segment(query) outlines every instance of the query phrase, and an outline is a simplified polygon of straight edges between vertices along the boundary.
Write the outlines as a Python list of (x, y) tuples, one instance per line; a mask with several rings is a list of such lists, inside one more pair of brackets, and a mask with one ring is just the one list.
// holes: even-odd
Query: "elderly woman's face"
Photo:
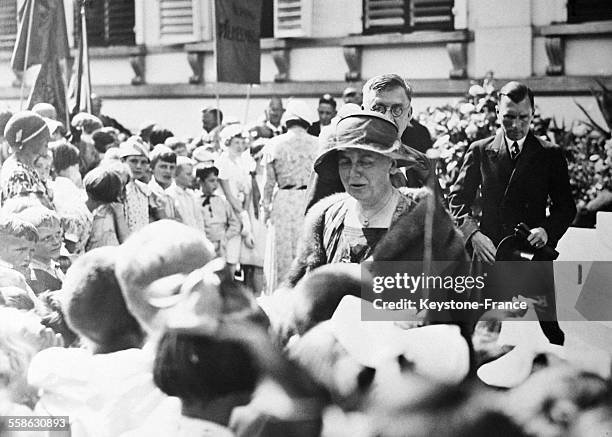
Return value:
[(380, 154), (359, 149), (349, 149), (338, 152), (338, 170), (341, 181), (347, 193), (359, 201), (365, 203), (375, 203), (376, 200), (381, 198), (391, 185), (390, 176), (390, 171), (393, 165), (392, 159)]

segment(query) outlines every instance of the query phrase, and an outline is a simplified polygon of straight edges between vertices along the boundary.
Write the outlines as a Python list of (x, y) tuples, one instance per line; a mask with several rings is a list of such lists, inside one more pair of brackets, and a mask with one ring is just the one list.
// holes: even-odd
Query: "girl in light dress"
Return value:
[[(226, 260), (229, 264), (240, 264), (247, 279), (259, 276), (255, 271), (263, 271), (263, 254), (265, 243), (265, 237), (263, 227), (255, 215), (255, 209), (253, 199), (254, 176), (256, 171), (257, 164), (250, 154), (248, 140), (249, 134), (242, 125), (234, 124), (225, 127), (220, 134), (221, 142), (226, 148), (215, 162), (215, 166), (219, 169), (219, 180), (222, 191), (235, 213), (240, 219), (242, 227), (240, 235), (228, 241), (227, 245)], [(255, 282), (245, 284), (256, 293), (260, 292), (263, 285)]]

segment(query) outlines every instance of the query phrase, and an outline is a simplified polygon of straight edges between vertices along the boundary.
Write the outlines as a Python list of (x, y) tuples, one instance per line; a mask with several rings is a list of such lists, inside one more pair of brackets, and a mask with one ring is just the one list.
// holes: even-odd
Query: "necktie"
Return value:
[(518, 156), (520, 152), (520, 149), (518, 144), (516, 141), (512, 144), (511, 153), (511, 157), (513, 160), (517, 159)]

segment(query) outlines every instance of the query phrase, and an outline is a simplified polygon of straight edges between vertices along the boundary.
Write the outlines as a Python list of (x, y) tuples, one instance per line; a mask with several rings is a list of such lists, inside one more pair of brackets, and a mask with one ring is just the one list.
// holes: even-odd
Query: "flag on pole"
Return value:
[(217, 82), (223, 82), (253, 84), (260, 84), (260, 26), (262, 6), (262, 0), (215, 0), (215, 7), (216, 39), (215, 50), (217, 73)]
[(81, 0), (79, 27), (78, 54), (76, 62), (74, 64), (69, 87), (70, 114), (73, 116), (80, 112), (86, 112), (91, 113), (91, 96), (92, 92), (91, 87), (90, 68), (87, 33), (86, 10), (86, 2)]
[(25, 0), (19, 12), (19, 24), (17, 37), (11, 61), (11, 67), (17, 71), (25, 71), (29, 66), (41, 64), (41, 68), (30, 94), (27, 107), (32, 108), (36, 103), (43, 102), (52, 104), (56, 109), (58, 116), (58, 120), (67, 125), (66, 97), (64, 79), (61, 71), (60, 60), (66, 58), (69, 53), (66, 24), (63, 0)]
[[(68, 57), (69, 50), (63, 0), (25, 0), (19, 11), (19, 21), (17, 37), (11, 60), (12, 70), (23, 71), (26, 61), (26, 51), (28, 52), (27, 67), (38, 64), (42, 64), (49, 52), (55, 53), (59, 59)], [(32, 19), (31, 28), (29, 24), (30, 16)]]

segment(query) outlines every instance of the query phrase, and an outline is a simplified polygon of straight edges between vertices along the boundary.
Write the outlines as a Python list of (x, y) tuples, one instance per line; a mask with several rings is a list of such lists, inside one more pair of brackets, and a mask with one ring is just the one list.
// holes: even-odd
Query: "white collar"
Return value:
[[(520, 151), (522, 151), (523, 147), (525, 141), (527, 136), (526, 136), (519, 140), (515, 140), (518, 145)], [(505, 140), (509, 151), (511, 146), (515, 141), (510, 139), (504, 134)]]
[(278, 133), (282, 133), (282, 125), (280, 124), (277, 126), (273, 125), (269, 120), (266, 120), (266, 126), (270, 128), (273, 132)]

